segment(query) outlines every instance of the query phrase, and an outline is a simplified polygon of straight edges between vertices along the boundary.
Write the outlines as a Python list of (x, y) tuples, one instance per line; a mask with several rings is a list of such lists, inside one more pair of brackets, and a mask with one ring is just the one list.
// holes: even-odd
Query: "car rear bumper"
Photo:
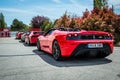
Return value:
[[(62, 42), (60, 43), (61, 47), (60, 45), (61, 51), (61, 55), (65, 57), (76, 56), (86, 54), (92, 54), (93, 52), (93, 56), (95, 54), (103, 53), (108, 54), (109, 52), (109, 54), (113, 52), (113, 40), (88, 40), (82, 41), (84, 40), (80, 41), (70, 41)], [(102, 43), (103, 45), (103, 47), (101, 48), (88, 48), (88, 44), (90, 43), (96, 43), (94, 44), (98, 43)]]
[(72, 53), (71, 56), (94, 56), (92, 57), (96, 56), (103, 55), (101, 54), (108, 55), (112, 53), (110, 46), (108, 45), (110, 44), (103, 44), (103, 48), (88, 48), (87, 44), (81, 44), (77, 46)]

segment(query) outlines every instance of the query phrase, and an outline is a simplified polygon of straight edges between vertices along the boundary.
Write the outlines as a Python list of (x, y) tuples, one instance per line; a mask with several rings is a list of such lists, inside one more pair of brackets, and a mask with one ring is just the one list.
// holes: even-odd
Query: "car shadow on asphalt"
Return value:
[(26, 42), (24, 42), (20, 40), (19, 39), (19, 43), (21, 43), (26, 47), (35, 47), (37, 45), (35, 44), (28, 45), (24, 43)]
[(72, 58), (67, 58), (61, 61), (58, 61), (54, 60), (53, 56), (52, 56), (49, 54), (45, 52), (41, 51), (36, 50), (38, 49), (32, 51), (36, 54), (43, 60), (47, 63), (54, 66), (61, 67), (69, 67), (80, 66), (84, 66), (97, 65), (107, 64), (112, 62), (113, 61), (107, 58), (100, 58), (102, 59), (98, 58), (100, 59), (96, 58), (74, 58), (76, 57)]
[(25, 43), (23, 41), (19, 40), (19, 43)]
[(37, 55), (35, 54), (20, 54), (14, 55), (16, 54), (12, 54), (10, 55), (0, 55), (0, 57), (17, 57), (24, 56), (28, 56)]

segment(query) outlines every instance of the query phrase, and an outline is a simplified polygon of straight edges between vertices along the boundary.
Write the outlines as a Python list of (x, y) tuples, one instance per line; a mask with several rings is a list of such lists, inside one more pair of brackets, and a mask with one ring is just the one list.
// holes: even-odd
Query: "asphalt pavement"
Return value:
[(27, 46), (19, 40), (17, 40), (13, 37), (9, 38), (0, 38), (0, 80), (120, 80), (120, 47), (114, 47), (114, 53), (109, 56), (105, 58), (99, 59), (93, 59), (87, 58), (83, 59), (75, 58), (69, 58), (63, 61), (55, 61), (52, 56), (46, 53), (41, 51), (41, 52), (38, 51), (35, 45), (29, 46)]

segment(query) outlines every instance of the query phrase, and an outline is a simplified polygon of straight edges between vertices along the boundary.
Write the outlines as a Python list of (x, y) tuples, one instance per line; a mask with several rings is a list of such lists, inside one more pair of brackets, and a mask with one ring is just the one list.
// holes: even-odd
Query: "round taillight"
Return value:
[(73, 35), (69, 34), (68, 37), (71, 37)]
[(79, 35), (78, 34), (74, 34), (75, 37)]

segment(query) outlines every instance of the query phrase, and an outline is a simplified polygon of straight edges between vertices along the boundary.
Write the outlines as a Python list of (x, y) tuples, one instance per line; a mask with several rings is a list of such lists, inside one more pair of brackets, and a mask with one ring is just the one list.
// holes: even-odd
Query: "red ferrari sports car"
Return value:
[(25, 33), (23, 32), (17, 32), (16, 35), (16, 39), (21, 39), (21, 35)]
[(39, 36), (37, 42), (37, 47), (39, 51), (42, 50), (51, 54), (52, 54), (55, 60), (61, 60), (63, 56), (64, 57), (76, 56), (80, 55), (78, 56), (90, 56), (97, 57), (97, 56), (101, 58), (105, 57), (109, 55), (113, 52), (113, 41), (114, 43), (113, 37), (110, 33), (106, 32), (96, 31), (90, 31), (80, 30), (80, 31), (75, 29), (71, 29), (67, 30), (69, 29), (59, 28), (61, 29), (53, 29), (49, 30), (46, 34)]
[(45, 32), (37, 31), (32, 31), (28, 33), (30, 34), (28, 35), (26, 35), (25, 38), (25, 42), (27, 45), (36, 44), (37, 40), (37, 37), (43, 34)]

